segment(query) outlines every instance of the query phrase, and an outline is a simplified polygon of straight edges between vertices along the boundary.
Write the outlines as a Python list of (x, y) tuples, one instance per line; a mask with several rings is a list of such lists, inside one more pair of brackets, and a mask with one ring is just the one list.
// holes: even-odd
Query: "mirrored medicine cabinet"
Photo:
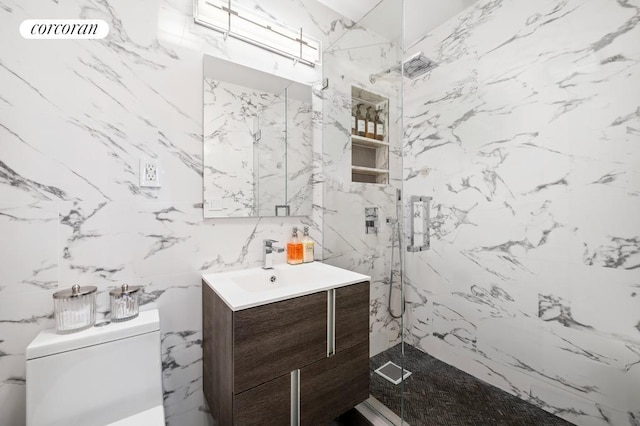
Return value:
[(203, 115), (204, 171), (203, 199), (204, 217), (210, 218), (227, 217), (302, 216), (311, 215), (312, 191), (312, 123), (311, 86), (292, 81), (221, 59), (205, 55), (203, 62)]

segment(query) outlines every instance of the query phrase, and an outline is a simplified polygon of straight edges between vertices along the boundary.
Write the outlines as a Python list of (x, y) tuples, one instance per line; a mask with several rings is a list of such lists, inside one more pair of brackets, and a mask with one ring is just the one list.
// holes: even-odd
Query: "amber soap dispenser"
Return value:
[(298, 264), (303, 263), (303, 246), (302, 242), (298, 238), (298, 231), (297, 227), (293, 227), (292, 238), (287, 244), (287, 264)]

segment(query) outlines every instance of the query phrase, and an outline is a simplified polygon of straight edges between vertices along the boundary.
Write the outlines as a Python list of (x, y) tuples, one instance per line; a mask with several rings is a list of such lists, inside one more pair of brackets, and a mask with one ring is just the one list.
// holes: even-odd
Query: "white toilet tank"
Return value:
[(132, 320), (89, 329), (84, 331), (66, 335), (57, 334), (54, 329), (42, 331), (26, 349), (26, 360), (27, 426), (107, 425), (111, 423), (143, 425), (164, 424), (164, 417), (161, 372), (159, 317), (158, 310), (141, 311), (139, 316)]

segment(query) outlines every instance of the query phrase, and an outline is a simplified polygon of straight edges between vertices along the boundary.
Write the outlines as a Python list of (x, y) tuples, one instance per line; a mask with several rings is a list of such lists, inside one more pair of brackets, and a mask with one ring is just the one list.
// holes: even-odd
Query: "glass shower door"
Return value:
[(402, 188), (402, 83), (400, 62), (402, 58), (402, 1), (384, 0), (324, 51), (322, 68), (326, 86), (322, 91), (323, 105), (323, 262), (370, 276), (370, 398), (366, 408), (377, 412), (378, 418), (387, 419), (393, 424), (402, 424), (403, 311), (400, 258), (404, 245), (401, 236), (402, 221), (401, 202), (398, 198)]

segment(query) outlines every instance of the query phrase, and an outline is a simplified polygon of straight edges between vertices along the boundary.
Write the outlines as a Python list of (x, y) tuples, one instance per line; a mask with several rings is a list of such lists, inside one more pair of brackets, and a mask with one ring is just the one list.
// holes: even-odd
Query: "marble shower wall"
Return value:
[[(51, 293), (76, 283), (99, 286), (99, 314), (104, 315), (108, 304), (108, 290), (124, 282), (145, 285), (145, 304), (156, 303), (161, 315), (163, 382), (166, 415), (169, 425), (196, 425), (210, 422), (201, 389), (201, 302), (200, 273), (260, 264), (262, 238), (287, 239), (292, 225), (308, 224), (321, 249), (322, 191), (314, 184), (313, 214), (309, 219), (291, 218), (203, 219), (202, 202), (202, 58), (204, 53), (256, 68), (296, 81), (311, 84), (320, 80), (320, 68), (312, 69), (233, 39), (224, 41), (221, 35), (193, 24), (191, 0), (152, 0), (128, 1), (66, 0), (39, 2), (2, 0), (0, 10), (0, 250), (0, 425), (23, 425), (25, 412), (25, 347), (40, 330), (53, 326)], [(352, 23), (312, 0), (239, 1), (276, 21), (301, 25), (327, 46), (339, 37)], [(64, 41), (23, 40), (18, 31), (21, 21), (36, 18), (103, 18), (111, 27), (106, 40)], [(161, 164), (162, 188), (148, 189), (138, 187), (138, 163), (141, 156), (157, 158)], [(313, 115), (314, 173), (319, 176), (322, 137), (321, 114), (322, 102), (317, 91), (312, 100)]]
[(420, 50), (440, 65), (434, 71), (405, 85), (405, 131), (404, 184), (406, 195), (433, 195), (431, 251), (407, 255), (408, 340), (416, 346), (476, 376), (579, 425), (640, 425), (640, 156), (640, 2), (636, 0), (569, 0), (563, 1), (483, 0), (423, 38), (408, 53)]
[[(389, 273), (391, 266), (391, 226), (385, 223), (386, 218), (395, 218), (395, 190), (402, 185), (401, 146), (401, 115), (400, 82), (398, 73), (392, 73), (372, 84), (369, 79), (370, 75), (391, 68), (401, 58), (398, 46), (363, 28), (356, 26), (325, 52), (323, 59), (323, 71), (330, 84), (323, 92), (324, 103), (323, 154), (324, 176), (324, 205), (323, 226), (324, 258), (327, 263), (372, 276), (370, 301), (371, 319), (370, 328), (371, 356), (399, 342), (401, 335), (400, 323), (389, 315), (387, 309), (389, 289)], [(390, 144), (390, 183), (386, 185), (351, 183), (351, 86), (356, 86), (389, 98), (390, 102), (390, 118), (388, 128)], [(377, 235), (365, 233), (365, 207), (379, 207), (379, 231)], [(393, 280), (396, 286), (395, 297), (393, 301), (394, 313), (399, 314), (400, 307), (398, 274)], [(397, 252), (392, 266), (397, 270), (399, 264)]]

